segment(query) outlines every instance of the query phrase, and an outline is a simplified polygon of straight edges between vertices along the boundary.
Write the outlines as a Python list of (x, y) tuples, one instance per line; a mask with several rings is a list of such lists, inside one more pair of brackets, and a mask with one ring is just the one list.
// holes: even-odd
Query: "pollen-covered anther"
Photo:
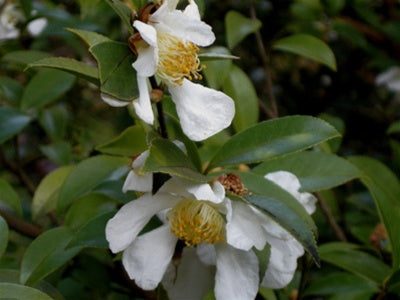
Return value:
[(218, 212), (218, 211), (205, 201), (190, 199), (185, 199), (177, 204), (168, 214), (168, 219), (170, 223), (171, 232), (176, 235), (179, 239), (183, 240), (187, 246), (195, 246), (204, 242), (212, 244), (225, 240), (224, 233), (225, 222), (223, 217)]
[(157, 68), (157, 75), (161, 77), (164, 80), (171, 84), (180, 85), (183, 83), (184, 78), (191, 80), (199, 80), (203, 78), (199, 72), (203, 68), (197, 55), (199, 48), (191, 42), (182, 40), (175, 36), (167, 33), (158, 34), (158, 42), (159, 48), (158, 50), (159, 60)]

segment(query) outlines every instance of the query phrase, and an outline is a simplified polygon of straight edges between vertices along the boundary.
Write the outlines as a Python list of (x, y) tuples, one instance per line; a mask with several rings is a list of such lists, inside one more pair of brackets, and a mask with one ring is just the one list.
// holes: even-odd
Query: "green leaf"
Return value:
[(223, 91), (228, 95), (234, 99), (235, 103), (235, 110), (236, 112), (233, 121), (233, 126), (237, 132), (242, 131), (258, 122), (259, 113), (258, 98), (254, 87), (251, 81), (247, 75), (238, 67), (232, 64), (228, 74), (223, 86)]
[(306, 151), (282, 157), (263, 163), (251, 170), (257, 174), (264, 175), (268, 173), (282, 170), (290, 172), (297, 176), (301, 184), (301, 190), (311, 192), (319, 191), (329, 189), (337, 186), (361, 176), (361, 172), (359, 170), (346, 160), (333, 154), (324, 153), (322, 152)]
[(40, 183), (35, 192), (32, 203), (32, 219), (36, 220), (43, 215), (55, 209), (58, 195), (60, 188), (67, 177), (70, 174), (74, 167), (72, 166), (65, 166), (57, 169), (47, 175), (43, 179)]
[(44, 146), (40, 146), (40, 151), (48, 158), (56, 164), (60, 166), (67, 165), (71, 163), (72, 159), (72, 148), (69, 142), (60, 140), (50, 144)]
[(289, 193), (274, 183), (266, 179), (262, 176), (248, 172), (234, 172), (240, 176), (242, 182), (251, 194), (243, 196), (245, 199), (258, 208), (270, 218), (276, 222), (285, 229), (295, 238), (297, 239), (310, 254), (313, 258), (316, 264), (319, 265), (319, 258), (315, 238), (317, 231), (316, 227), (311, 217), (300, 203)]
[(109, 38), (103, 35), (99, 34), (95, 32), (79, 29), (70, 28), (66, 28), (68, 31), (78, 36), (79, 37), (90, 47), (102, 42), (111, 41)]
[(209, 170), (215, 167), (220, 166), (233, 165), (243, 163), (254, 163), (259, 162), (295, 152), (308, 148), (340, 135), (332, 126), (321, 120), (310, 116), (290, 116), (259, 123), (235, 135), (223, 145), (215, 155), (211, 161), (208, 168)]
[(230, 50), (232, 49), (244, 39), (248, 35), (256, 31), (260, 28), (262, 24), (259, 20), (255, 19), (250, 19), (235, 11), (229, 11), (226, 15), (225, 20), (226, 34), (227, 44)]
[(0, 98), (4, 98), (17, 106), (23, 92), (23, 86), (17, 81), (8, 77), (0, 77)]
[(0, 216), (0, 259), (6, 250), (8, 242), (9, 232), (8, 226), (6, 221), (4, 220), (2, 216)]
[(133, 34), (134, 32), (132, 24), (131, 17), (132, 13), (128, 6), (125, 5), (122, 1), (118, 0), (106, 0), (106, 1), (114, 10), (119, 16), (124, 24), (125, 24), (130, 34)]
[(88, 220), (88, 222), (80, 228), (71, 241), (68, 246), (68, 248), (79, 247), (108, 247), (108, 243), (105, 236), (105, 228), (108, 221), (111, 218), (115, 215), (116, 211), (108, 212), (97, 216)]
[(17, 284), (9, 283), (0, 283), (0, 294), (2, 299), (7, 299), (30, 300), (50, 300), (54, 299), (52, 298), (45, 293), (44, 293), (39, 290), (26, 286)]
[(22, 9), (26, 18), (29, 19), (31, 15), (32, 9), (32, 0), (21, 0), (19, 1)]
[(379, 285), (381, 285), (390, 272), (390, 268), (374, 256), (358, 250), (356, 245), (347, 245), (343, 243), (329, 243), (319, 247), (319, 251), (321, 260), (327, 262), (373, 282)]
[(61, 70), (89, 81), (99, 86), (99, 77), (97, 68), (86, 64), (80, 61), (71, 58), (61, 57), (51, 57), (49, 58), (44, 58), (29, 64), (27, 68), (40, 68), (38, 67), (47, 68)]
[(187, 179), (202, 182), (207, 182), (208, 178), (197, 171), (197, 169), (183, 151), (171, 141), (163, 139), (154, 139), (149, 150), (149, 155), (142, 167), (141, 172), (146, 173), (160, 172), (181, 177)]
[[(327, 122), (333, 126), (342, 136), (345, 134), (345, 123), (342, 119), (326, 113), (321, 114), (317, 117)], [(330, 140), (325, 143), (327, 145), (324, 145), (324, 143), (320, 145), (320, 148), (329, 153), (334, 152), (334, 153), (338, 151), (340, 147), (342, 141), (342, 137), (338, 137)]]
[(112, 41), (94, 44), (89, 50), (96, 59), (98, 63), (100, 77), (101, 89), (102, 92), (120, 100), (131, 101), (137, 98), (139, 94), (136, 79), (136, 72), (132, 66), (134, 60), (134, 56), (126, 44)]
[[(202, 64), (206, 66), (202, 71), (207, 81), (209, 87), (217, 90), (221, 88), (227, 77), (229, 73), (232, 63), (232, 61), (227, 59), (223, 59), (219, 60), (201, 60)], [(228, 49), (224, 47), (212, 47), (209, 51), (222, 55), (231, 55)]]
[(387, 134), (391, 134), (400, 132), (400, 120), (393, 122), (389, 127), (386, 132)]
[(141, 153), (147, 149), (146, 139), (146, 135), (144, 130), (140, 125), (135, 125), (129, 127), (123, 131), (120, 135), (109, 142), (103, 144), (96, 147), (96, 150), (106, 154), (126, 156), (130, 156), (131, 157)]
[(38, 72), (30, 81), (26, 87), (23, 94), (21, 102), (21, 108), (25, 110), (31, 108), (39, 108), (48, 104), (54, 101), (68, 91), (73, 85), (75, 81), (75, 76), (72, 75), (65, 72), (53, 69), (45, 69)]
[(46, 134), (54, 140), (58, 140), (64, 138), (66, 133), (68, 121), (69, 114), (67, 108), (58, 106), (55, 106), (41, 111), (39, 115), (39, 122), (43, 129), (45, 130)]
[(362, 183), (366, 186), (373, 197), (381, 220), (384, 224), (387, 231), (392, 248), (392, 254), (393, 256), (392, 263), (394, 271), (400, 267), (400, 217), (400, 185), (396, 176), (384, 165), (378, 161), (371, 158), (360, 156), (349, 157), (349, 161), (361, 170), (363, 174), (361, 178)]
[(71, 204), (80, 197), (88, 193), (108, 177), (108, 176), (119, 168), (128, 164), (128, 160), (124, 158), (101, 155), (89, 158), (79, 163), (67, 177), (60, 190), (57, 205), (57, 211), (60, 212), (66, 209)]
[(71, 207), (68, 211), (66, 215), (64, 224), (72, 229), (76, 231), (87, 223), (91, 219), (97, 216), (105, 213), (115, 209), (115, 203), (107, 196), (97, 193), (93, 193), (83, 197), (77, 201), (73, 203)]
[(28, 125), (31, 120), (31, 117), (27, 115), (16, 109), (9, 107), (0, 107), (0, 143), (3, 143), (17, 134), (21, 131)]
[(52, 56), (49, 53), (40, 51), (32, 50), (20, 50), (16, 51), (10, 52), (4, 55), (1, 59), (3, 61), (14, 64), (17, 66), (17, 70), (24, 70), (29, 64), (41, 59)]
[(273, 46), (274, 49), (280, 50), (292, 53), (303, 56), (310, 59), (314, 60), (326, 66), (335, 71), (336, 71), (336, 60), (334, 55), (330, 47), (321, 40), (313, 36), (304, 34), (296, 34), (291, 36), (283, 38), (275, 42)]
[(11, 208), (20, 216), (22, 215), (22, 209), (21, 200), (19, 196), (11, 185), (5, 180), (0, 178), (0, 202), (10, 207)]
[(80, 247), (68, 249), (65, 249), (68, 244), (73, 237), (72, 231), (65, 227), (59, 227), (47, 231), (42, 234), (29, 245), (22, 259), (20, 273), (20, 283), (28, 285), (34, 285), (42, 279), (58, 269), (75, 256), (81, 249)]

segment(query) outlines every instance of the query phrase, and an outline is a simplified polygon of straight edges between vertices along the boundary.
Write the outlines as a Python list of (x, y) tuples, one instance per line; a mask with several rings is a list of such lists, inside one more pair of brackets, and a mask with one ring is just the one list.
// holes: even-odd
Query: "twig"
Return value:
[[(168, 138), (168, 134), (165, 119), (163, 109), (161, 101), (158, 101), (156, 104), (158, 116), (159, 125), (160, 125), (161, 136), (164, 138)], [(160, 89), (154, 77), (150, 77), (150, 82), (153, 89), (153, 90)]]
[(0, 214), (5, 220), (8, 223), (9, 227), (27, 236), (29, 236), (35, 238), (41, 234), (42, 233), (42, 229), (17, 217), (5, 211), (0, 209)]
[(317, 193), (316, 195), (317, 199), (322, 211), (325, 216), (335, 235), (339, 240), (343, 242), (347, 242), (348, 241), (343, 231), (337, 223), (331, 212), (329, 207), (323, 198)]
[[(278, 109), (277, 102), (274, 93), (273, 94), (272, 79), (270, 69), (269, 60), (268, 58), (269, 56), (265, 48), (261, 34), (259, 30), (256, 30), (255, 34), (258, 50), (262, 60), (265, 74), (265, 81), (270, 104), (270, 108), (260, 105), (261, 108), (266, 111), (268, 116), (271, 118), (277, 118), (279, 114)], [(255, 20), (257, 19), (256, 15), (255, 4), (255, 0), (250, 0), (250, 12), (251, 18)]]

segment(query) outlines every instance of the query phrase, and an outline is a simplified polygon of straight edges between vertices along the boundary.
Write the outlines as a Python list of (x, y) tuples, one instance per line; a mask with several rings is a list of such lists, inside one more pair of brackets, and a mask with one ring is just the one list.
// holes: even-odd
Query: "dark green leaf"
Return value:
[(65, 227), (59, 227), (47, 231), (42, 234), (29, 245), (22, 259), (20, 273), (20, 282), (27, 285), (34, 285), (47, 276), (61, 267), (78, 253), (82, 248), (77, 248), (65, 249), (73, 236), (72, 231)]
[(95, 32), (80, 29), (66, 28), (67, 30), (81, 38), (89, 47), (94, 46), (94, 45), (102, 42), (111, 41), (108, 37), (102, 35)]
[(45, 293), (44, 293), (39, 290), (26, 286), (17, 284), (9, 283), (0, 283), (0, 294), (2, 299), (7, 299), (30, 300), (53, 300), (53, 298), (52, 298)]
[(32, 10), (32, 0), (21, 0), (19, 1), (25, 16), (28, 20), (30, 18)]
[(373, 282), (379, 285), (383, 283), (383, 282), (390, 272), (390, 268), (381, 261), (373, 256), (364, 252), (357, 250), (357, 245), (348, 245), (341, 243), (329, 243), (319, 247), (319, 251), (321, 260), (327, 262)]
[[(232, 63), (232, 61), (228, 59), (223, 59), (219, 60), (212, 60), (200, 61), (207, 67), (202, 70), (203, 74), (204, 74), (208, 84), (211, 88), (216, 89), (220, 89), (225, 81), (229, 73)], [(230, 55), (229, 50), (224, 47), (214, 47), (209, 50), (220, 55)]]
[(111, 42), (104, 42), (98, 43), (91, 47), (89, 50), (97, 60), (99, 69), (101, 88), (102, 92), (115, 98), (122, 100), (131, 101), (137, 98), (139, 94), (136, 79), (136, 72), (131, 65), (134, 61), (134, 56), (127, 45), (119, 42), (109, 41)]
[(24, 129), (28, 125), (31, 120), (31, 117), (23, 113), (16, 109), (9, 107), (0, 107), (0, 144), (6, 141)]
[(261, 27), (262, 23), (257, 19), (250, 19), (235, 11), (229, 11), (226, 15), (225, 20), (226, 34), (227, 44), (230, 49), (232, 49), (244, 39), (248, 35), (256, 31)]
[(387, 134), (391, 134), (400, 132), (400, 119), (399, 121), (393, 122), (389, 127), (386, 132)]
[(125, 5), (122, 1), (118, 0), (106, 0), (106, 1), (114, 10), (119, 16), (124, 24), (125, 24), (130, 34), (133, 34), (134, 32), (131, 20), (132, 13), (128, 6)]
[(336, 62), (335, 57), (330, 47), (321, 40), (313, 36), (304, 34), (296, 34), (291, 36), (283, 38), (275, 42), (273, 46), (274, 49), (280, 50), (293, 53), (314, 60), (327, 66), (336, 72)]
[(4, 98), (12, 103), (18, 105), (23, 92), (23, 86), (17, 81), (8, 77), (0, 77), (0, 98)]
[(141, 153), (147, 149), (146, 139), (146, 135), (142, 127), (138, 125), (134, 125), (124, 130), (119, 136), (107, 143), (96, 147), (96, 150), (106, 154), (118, 155), (127, 156), (134, 156)]
[(88, 193), (89, 192), (107, 178), (108, 176), (119, 168), (128, 164), (128, 160), (124, 158), (101, 155), (89, 158), (79, 163), (68, 176), (65, 181), (60, 190), (57, 205), (57, 211), (61, 212), (67, 208), (71, 204), (80, 197)]
[(383, 164), (371, 158), (359, 156), (349, 157), (349, 161), (361, 170), (363, 174), (361, 180), (368, 189), (375, 201), (379, 215), (386, 228), (392, 248), (392, 252), (393, 258), (392, 262), (394, 270), (398, 269), (400, 266), (400, 217), (400, 184), (396, 176)]
[(80, 61), (71, 58), (61, 57), (51, 57), (49, 58), (44, 58), (29, 64), (27, 68), (41, 68), (39, 67), (46, 68), (55, 69), (67, 72), (84, 79), (89, 81), (99, 86), (99, 76), (97, 68), (86, 64)]
[(41, 59), (52, 56), (49, 53), (40, 51), (30, 50), (19, 50), (17, 51), (9, 52), (2, 57), (1, 60), (6, 62), (11, 63), (16, 65), (18, 70), (24, 70), (29, 64)]
[(223, 91), (228, 95), (234, 99), (235, 103), (235, 108), (236, 112), (233, 121), (233, 125), (237, 133), (257, 123), (259, 114), (258, 98), (254, 87), (251, 81), (247, 75), (238, 67), (232, 64), (228, 74), (223, 86)]
[(21, 102), (21, 108), (25, 110), (31, 108), (39, 108), (43, 106), (52, 102), (61, 96), (70, 89), (73, 85), (75, 81), (75, 76), (72, 75), (65, 72), (53, 69), (45, 69), (38, 72), (31, 80), (26, 87), (23, 94)]
[(149, 150), (149, 156), (142, 167), (141, 172), (145, 173), (158, 172), (174, 175), (191, 180), (203, 182), (207, 182), (208, 178), (197, 171), (196, 168), (191, 161), (181, 149), (172, 142), (164, 139), (154, 139)]
[(13, 209), (17, 214), (21, 216), (22, 215), (22, 211), (21, 200), (19, 196), (11, 185), (5, 180), (0, 178), (0, 202), (1, 202), (6, 205)]
[(245, 130), (235, 135), (222, 146), (210, 162), (209, 169), (219, 166), (233, 165), (243, 163), (252, 163), (259, 162), (306, 149), (329, 139), (339, 136), (339, 134), (332, 126), (321, 120), (313, 117), (305, 116), (290, 116), (260, 123)]
[(48, 109), (41, 111), (39, 115), (39, 120), (40, 124), (46, 132), (46, 134), (54, 140), (62, 139), (65, 136), (67, 127), (68, 119), (68, 110), (64, 107), (55, 106)]
[(70, 144), (66, 141), (56, 141), (56, 142), (43, 146), (40, 147), (40, 151), (52, 161), (56, 164), (60, 166), (67, 165), (71, 163), (72, 159), (72, 148)]
[(8, 226), (5, 220), (0, 215), (0, 259), (6, 250), (8, 242), (9, 231)]
[(268, 173), (282, 170), (290, 172), (297, 176), (301, 184), (301, 189), (304, 191), (313, 192), (332, 188), (339, 185), (361, 176), (361, 174), (359, 170), (346, 160), (335, 155), (321, 152), (305, 151), (275, 159), (261, 164), (254, 168), (253, 172), (263, 175)]

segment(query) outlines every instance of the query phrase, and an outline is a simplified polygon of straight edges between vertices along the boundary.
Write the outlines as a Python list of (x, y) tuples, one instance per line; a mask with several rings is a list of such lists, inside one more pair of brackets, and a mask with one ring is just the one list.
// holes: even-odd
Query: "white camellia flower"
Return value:
[[(200, 72), (202, 68), (197, 54), (199, 50), (198, 46), (209, 46), (214, 42), (215, 37), (210, 26), (200, 20), (198, 8), (194, 1), (190, 0), (184, 11), (175, 9), (179, 0), (165, 0), (161, 6), (150, 16), (147, 23), (137, 20), (133, 24), (140, 34), (142, 40), (134, 44), (138, 53), (138, 59), (133, 63), (133, 67), (137, 72), (137, 80), (140, 97), (132, 102), (137, 115), (145, 122), (152, 125), (154, 121), (154, 115), (152, 109), (147, 78), (156, 75), (165, 83), (171, 95), (177, 111), (183, 131), (191, 140), (198, 141), (206, 139), (230, 125), (235, 113), (234, 101), (223, 93), (192, 82), (193, 79), (201, 79)], [(109, 97), (102, 98), (111, 105), (119, 106), (118, 101)]]
[[(18, 9), (15, 3), (7, 3), (3, 8), (0, 15), (0, 40), (13, 39), (18, 37), (20, 32), (16, 26), (19, 21), (23, 20), (23, 15), (20, 9)], [(0, 5), (3, 5), (5, 0), (0, 0)]]
[(393, 66), (388, 69), (382, 73), (379, 74), (375, 79), (375, 83), (378, 85), (382, 85), (387, 87), (387, 89), (393, 92), (399, 93), (400, 91), (400, 68), (397, 66)]
[[(161, 280), (171, 299), (201, 299), (214, 285), (215, 299), (255, 299), (260, 284), (270, 288), (281, 288), (290, 282), (297, 267), (297, 258), (304, 254), (304, 249), (290, 234), (271, 219), (250, 205), (237, 201), (232, 201), (226, 197), (224, 187), (217, 181), (212, 185), (195, 183), (172, 176), (154, 196), (147, 192), (141, 197), (123, 206), (117, 214), (106, 224), (106, 236), (111, 250), (115, 253), (123, 251), (122, 262), (129, 276), (142, 288), (148, 290), (155, 289)], [(311, 194), (298, 192), (299, 182), (293, 174), (286, 172), (275, 172), (265, 177), (275, 182), (294, 196), (305, 208), (309, 213), (315, 210), (315, 199)], [(259, 278), (259, 262), (251, 247), (262, 250), (268, 242), (270, 249), (270, 261), (263, 278)], [(138, 234), (155, 214), (163, 221), (164, 225), (142, 235)], [(183, 248), (182, 255), (178, 267), (171, 262), (178, 239), (182, 240), (188, 247)], [(212, 279), (215, 275), (215, 284)]]

